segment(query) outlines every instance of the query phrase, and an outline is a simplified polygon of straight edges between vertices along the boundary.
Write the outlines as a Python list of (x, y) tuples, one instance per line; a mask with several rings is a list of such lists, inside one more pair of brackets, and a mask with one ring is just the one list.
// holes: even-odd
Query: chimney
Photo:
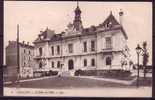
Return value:
[(23, 41), (23, 44), (25, 44), (25, 41)]
[(44, 31), (40, 31), (40, 34), (44, 33), (42, 32)]
[(11, 44), (11, 41), (9, 39), (9, 44)]
[(122, 26), (122, 22), (123, 16), (124, 13), (123, 13), (122, 9), (120, 9), (119, 16), (120, 25)]

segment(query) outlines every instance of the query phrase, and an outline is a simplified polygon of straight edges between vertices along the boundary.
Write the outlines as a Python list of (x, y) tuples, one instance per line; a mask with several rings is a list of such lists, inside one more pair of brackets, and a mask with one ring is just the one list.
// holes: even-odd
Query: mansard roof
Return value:
[[(22, 47), (32, 49), (34, 48), (34, 46), (27, 44), (19, 42), (19, 46)], [(9, 43), (7, 47), (5, 48), (14, 47), (17, 45), (17, 41), (9, 41)]]
[[(99, 24), (100, 25), (96, 27), (104, 27), (106, 31), (107, 24), (108, 26), (109, 24), (112, 30), (113, 28), (111, 27), (116, 27), (121, 29), (122, 32), (126, 39), (128, 39), (128, 37), (122, 25), (120, 25), (120, 24), (113, 15), (112, 12), (113, 11), (111, 11), (109, 16), (107, 17), (103, 23)], [(109, 30), (109, 29), (108, 28), (108, 30)]]
[(40, 31), (40, 35), (39, 33), (38, 38), (33, 42), (38, 42), (46, 40), (47, 38), (50, 39), (54, 36), (56, 35), (54, 31), (55, 30), (52, 30), (48, 28), (46, 28), (45, 31)]
[(21, 47), (32, 48), (33, 50), (34, 46), (26, 44), (20, 43), (19, 43)]
[[(105, 21), (97, 26), (92, 25), (91, 27), (83, 29), (82, 33), (85, 34), (89, 34), (94, 33), (98, 32), (96, 33), (100, 32), (104, 32), (113, 30), (120, 29), (122, 32), (125, 38), (128, 39), (128, 37), (123, 27), (121, 27), (123, 26), (119, 24), (119, 23), (113, 15), (112, 12), (111, 12), (109, 16), (105, 19)], [(103, 30), (98, 30), (100, 28)]]
[(52, 41), (59, 41), (61, 39), (71, 38), (79, 36), (90, 35), (94, 35), (100, 32), (105, 32), (115, 30), (121, 30), (126, 40), (127, 38), (128, 40), (128, 37), (123, 27), (119, 23), (113, 15), (112, 12), (111, 12), (109, 16), (105, 19), (105, 21), (97, 26), (95, 26), (93, 25), (87, 28), (83, 28), (81, 34), (77, 34), (66, 36), (64, 36), (65, 32), (62, 32), (58, 34), (55, 34), (54, 32), (47, 28), (44, 32), (41, 32), (43, 33), (39, 35), (44, 37), (42, 38), (44, 39), (38, 38), (36, 39), (34, 43), (37, 42)]
[(112, 25), (121, 25), (119, 23), (113, 15), (111, 11), (110, 14), (105, 20), (102, 24), (102, 25), (106, 25), (110, 23), (110, 21)]
[(53, 35), (54, 36), (50, 38), (50, 41), (56, 41), (62, 39), (62, 33), (57, 34)]
[(41, 33), (40, 36), (43, 36), (44, 39), (48, 37), (50, 38), (51, 37), (56, 33), (53, 32), (55, 31), (47, 28), (46, 29), (46, 30)]

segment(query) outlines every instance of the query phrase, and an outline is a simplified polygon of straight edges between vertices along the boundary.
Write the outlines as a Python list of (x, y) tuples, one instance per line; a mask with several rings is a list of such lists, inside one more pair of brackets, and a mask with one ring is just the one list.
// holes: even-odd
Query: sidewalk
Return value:
[[(39, 80), (46, 79), (54, 77), (58, 77), (56, 76), (45, 76), (47, 77), (43, 77), (31, 79), (19, 80), (19, 82), (21, 82), (32, 81)], [(8, 82), (4, 82), (4, 84), (11, 84), (13, 82), (9, 81)]]

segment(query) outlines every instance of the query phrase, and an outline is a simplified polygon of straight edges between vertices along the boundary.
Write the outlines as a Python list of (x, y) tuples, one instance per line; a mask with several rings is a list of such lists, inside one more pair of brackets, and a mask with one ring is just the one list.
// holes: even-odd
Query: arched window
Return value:
[(87, 52), (87, 44), (86, 40), (83, 44), (84, 48), (84, 52)]
[(26, 50), (24, 48), (24, 53), (26, 53)]
[(105, 38), (106, 42), (105, 41), (106, 45), (106, 49), (111, 49), (112, 47), (112, 41), (111, 37), (107, 37)]
[(54, 68), (54, 62), (52, 60), (51, 66), (52, 64), (52, 68)]
[(95, 51), (95, 41), (93, 39), (91, 42), (91, 51)]
[(52, 45), (51, 50), (52, 55), (54, 55), (54, 45), (53, 47)]
[(74, 63), (72, 59), (68, 61), (68, 68), (69, 70), (73, 70), (74, 68)]
[(57, 53), (59, 56), (60, 52), (60, 46), (58, 44), (57, 49)]
[(91, 65), (94, 66), (95, 66), (95, 59), (91, 59)]
[(58, 61), (57, 64), (57, 68), (60, 68), (60, 61)]
[(73, 53), (73, 44), (68, 44), (68, 47), (69, 53)]
[(42, 56), (42, 48), (40, 46), (39, 51), (40, 56)]
[(39, 68), (42, 68), (42, 63), (40, 61), (39, 66)]
[(84, 66), (87, 66), (87, 61), (88, 60), (84, 59)]
[(24, 66), (25, 68), (26, 64), (24, 61)]
[(106, 60), (106, 65), (111, 65), (111, 57), (107, 57)]

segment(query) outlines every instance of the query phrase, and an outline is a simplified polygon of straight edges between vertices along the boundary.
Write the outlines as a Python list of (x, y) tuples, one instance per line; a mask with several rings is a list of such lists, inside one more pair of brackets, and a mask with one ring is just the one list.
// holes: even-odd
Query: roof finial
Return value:
[(123, 14), (123, 12), (121, 8), (119, 14), (121, 17)]
[(79, 7), (79, 3), (78, 0), (77, 1), (77, 7)]
[(110, 11), (111, 16), (112, 15), (112, 11)]

